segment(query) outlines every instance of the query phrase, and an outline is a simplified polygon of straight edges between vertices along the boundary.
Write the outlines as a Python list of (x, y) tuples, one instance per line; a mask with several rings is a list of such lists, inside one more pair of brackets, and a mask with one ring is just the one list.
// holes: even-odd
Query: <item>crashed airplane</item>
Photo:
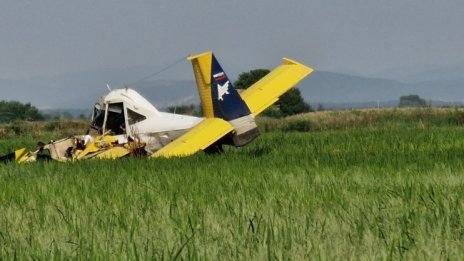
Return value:
[(1, 157), (3, 161), (12, 160), (20, 163), (34, 161), (42, 157), (46, 157), (59, 161), (69, 161), (93, 158), (104, 159), (114, 159), (130, 155), (145, 155), (149, 157), (179, 157), (191, 155), (201, 150), (206, 151), (222, 151), (222, 145), (244, 146), (260, 135), (254, 117), (276, 102), (280, 96), (290, 89), (312, 72), (311, 68), (287, 58), (282, 59), (283, 63), (249, 88), (240, 93), (236, 91), (212, 52), (206, 52), (201, 54), (188, 57), (192, 64), (201, 103), (203, 117), (196, 117), (163, 112), (158, 111), (153, 105), (133, 89), (127, 88), (112, 90), (95, 104), (92, 117), (91, 127), (97, 130), (100, 135), (93, 137), (89, 134), (69, 137), (58, 141), (52, 141), (47, 144), (39, 143), (37, 151), (29, 152), (24, 148)]

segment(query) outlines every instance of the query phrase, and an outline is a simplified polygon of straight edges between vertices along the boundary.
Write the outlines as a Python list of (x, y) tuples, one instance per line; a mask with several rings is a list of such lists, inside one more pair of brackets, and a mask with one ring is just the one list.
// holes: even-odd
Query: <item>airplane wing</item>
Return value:
[(218, 118), (207, 118), (183, 135), (156, 152), (150, 156), (153, 157), (157, 157), (188, 156), (193, 154), (200, 150), (205, 149), (228, 133), (233, 130), (233, 126), (228, 122)]
[(249, 88), (239, 94), (246, 103), (253, 114), (257, 115), (277, 101), (279, 97), (303, 79), (308, 75), (313, 72), (313, 69), (287, 58), (282, 58), (283, 64), (279, 66)]

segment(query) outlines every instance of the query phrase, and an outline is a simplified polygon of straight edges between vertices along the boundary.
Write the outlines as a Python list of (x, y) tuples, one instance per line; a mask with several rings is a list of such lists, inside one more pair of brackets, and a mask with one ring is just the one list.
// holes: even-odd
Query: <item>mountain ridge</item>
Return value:
[[(438, 100), (446, 102), (462, 102), (464, 98), (464, 79), (454, 79), (439, 80), (435, 79), (421, 82), (404, 82), (388, 79), (366, 77), (327, 71), (316, 71), (301, 82), (298, 86), (304, 99), (311, 104), (330, 104), (388, 102), (399, 100), (400, 96), (416, 94), (427, 100)], [(151, 69), (146, 67), (139, 67), (131, 69), (123, 68), (109, 69), (98, 71), (83, 72), (24, 80), (8, 80), (0, 79), (0, 85), (1, 93), (0, 100), (17, 100), (21, 102), (29, 102), (41, 109), (80, 109), (91, 108), (97, 99), (108, 92), (106, 86), (109, 81), (111, 86), (116, 87), (125, 86), (127, 79), (136, 79), (142, 75), (146, 75)], [(160, 79), (137, 82), (133, 85), (129, 86), (139, 92), (157, 107), (166, 107), (172, 105), (199, 103), (196, 86), (192, 75), (190, 80), (181, 79), (173, 80)]]

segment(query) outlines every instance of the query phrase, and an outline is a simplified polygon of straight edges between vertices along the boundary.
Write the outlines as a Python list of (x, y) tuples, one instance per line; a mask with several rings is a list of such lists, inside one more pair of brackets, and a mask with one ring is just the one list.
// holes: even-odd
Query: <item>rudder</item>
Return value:
[(234, 126), (234, 130), (232, 138), (234, 146), (242, 146), (248, 143), (259, 135), (259, 132), (253, 116), (248, 106), (234, 87), (212, 52), (207, 52), (187, 58), (192, 62), (193, 69), (202, 106), (203, 114), (206, 118), (219, 118), (227, 121)]

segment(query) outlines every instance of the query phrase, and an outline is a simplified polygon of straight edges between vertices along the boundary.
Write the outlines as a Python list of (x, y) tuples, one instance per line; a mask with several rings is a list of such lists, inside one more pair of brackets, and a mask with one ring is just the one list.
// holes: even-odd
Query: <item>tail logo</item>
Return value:
[(225, 94), (229, 94), (229, 90), (228, 92), (229, 86), (229, 81), (226, 81), (223, 85), (217, 84), (218, 94), (218, 100), (223, 101), (223, 97)]

